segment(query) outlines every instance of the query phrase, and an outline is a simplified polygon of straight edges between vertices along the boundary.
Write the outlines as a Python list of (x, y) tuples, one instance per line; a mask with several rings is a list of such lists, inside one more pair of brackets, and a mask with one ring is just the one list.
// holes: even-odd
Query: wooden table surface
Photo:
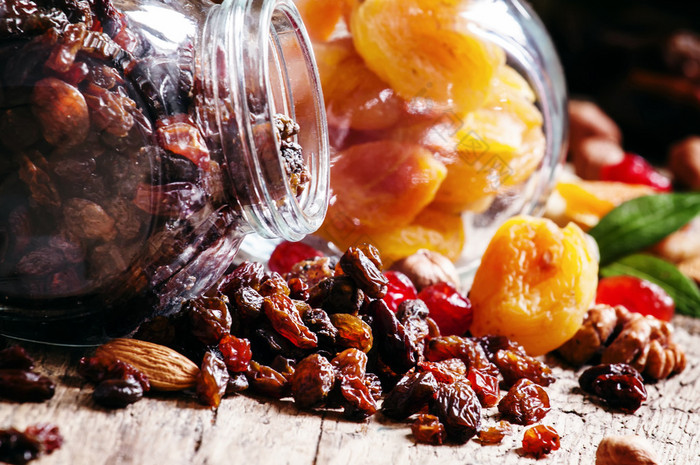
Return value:
[[(596, 446), (605, 435), (634, 434), (646, 437), (666, 464), (700, 464), (700, 389), (697, 382), (700, 377), (700, 320), (676, 316), (676, 339), (687, 353), (689, 363), (683, 374), (647, 387), (649, 399), (636, 413), (630, 415), (611, 412), (584, 397), (577, 389), (577, 373), (551, 360), (558, 381), (548, 388), (553, 409), (542, 422), (554, 426), (561, 436), (561, 449), (538, 461), (521, 455), (519, 449), (524, 427), (514, 426), (512, 434), (498, 446), (483, 446), (473, 440), (464, 445), (432, 446), (413, 444), (408, 425), (389, 421), (378, 415), (363, 424), (344, 421), (338, 412), (310, 413), (297, 410), (291, 401), (270, 401), (242, 395), (226, 398), (216, 411), (202, 407), (193, 399), (182, 394), (155, 394), (122, 410), (110, 411), (96, 406), (91, 399), (92, 387), (76, 375), (75, 369), (79, 358), (90, 350), (23, 344), (37, 360), (38, 370), (57, 380), (57, 394), (49, 401), (41, 404), (0, 402), (0, 427), (25, 427), (38, 421), (58, 424), (66, 441), (61, 449), (34, 462), (38, 465), (64, 464), (77, 465), (122, 464), (157, 465), (228, 464), (420, 464), (537, 464), (594, 465)], [(485, 425), (496, 424), (496, 408), (486, 409)]]

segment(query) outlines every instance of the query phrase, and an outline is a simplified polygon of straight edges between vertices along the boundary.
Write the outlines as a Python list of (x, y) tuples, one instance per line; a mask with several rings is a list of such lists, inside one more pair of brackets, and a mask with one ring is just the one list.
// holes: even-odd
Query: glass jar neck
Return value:
[[(299, 14), (291, 0), (225, 0), (208, 12), (200, 40), (202, 98), (198, 103), (201, 122), (209, 130), (215, 146), (219, 149), (225, 178), (225, 190), (240, 207), (253, 232), (268, 238), (279, 237), (289, 240), (297, 240), (317, 229), (325, 217), (329, 180), (329, 154), (326, 118), (319, 78), (310, 43)], [(303, 147), (304, 163), (309, 172), (309, 180), (300, 195), (290, 180), (288, 153), (283, 154), (280, 132), (276, 129), (275, 118), (278, 114), (286, 115), (297, 122), (301, 128), (293, 141)]]

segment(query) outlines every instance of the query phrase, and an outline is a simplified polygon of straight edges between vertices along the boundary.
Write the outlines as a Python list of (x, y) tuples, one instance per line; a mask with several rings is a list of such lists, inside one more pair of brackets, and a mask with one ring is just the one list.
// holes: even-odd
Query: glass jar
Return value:
[(220, 5), (206, 0), (116, 0), (41, 2), (10, 0), (0, 7), (4, 17), (0, 27), (0, 332), (6, 335), (49, 342), (89, 344), (126, 333), (150, 315), (172, 311), (184, 300), (209, 290), (231, 264), (245, 234), (296, 240), (316, 230), (324, 217), (328, 196), (328, 147), (326, 121), (316, 66), (301, 19), (291, 0), (224, 0)]
[(296, 0), (313, 41), (325, 99), (331, 146), (331, 197), (328, 215), (318, 234), (340, 250), (359, 242), (370, 242), (378, 247), (387, 265), (422, 248), (437, 250), (456, 262), (465, 279), (474, 270), (493, 232), (503, 221), (516, 214), (540, 214), (565, 151), (567, 121), (565, 84), (558, 57), (543, 25), (526, 4), (517, 0), (338, 0), (334, 1)]

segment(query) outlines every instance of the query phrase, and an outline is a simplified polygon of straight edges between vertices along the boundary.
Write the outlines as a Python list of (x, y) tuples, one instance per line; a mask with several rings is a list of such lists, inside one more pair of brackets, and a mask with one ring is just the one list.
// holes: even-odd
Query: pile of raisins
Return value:
[(21, 346), (13, 345), (0, 351), (0, 399), (18, 402), (42, 402), (53, 397), (55, 390), (55, 382), (50, 378), (34, 371), (34, 361)]
[[(377, 251), (371, 244), (349, 248), (338, 260), (316, 254), (294, 265), (275, 263), (275, 268), (286, 273), (266, 270), (261, 263), (243, 262), (205, 296), (187, 302), (179, 313), (168, 317), (158, 317), (142, 325), (134, 337), (169, 346), (186, 355), (202, 367), (195, 391), (201, 402), (215, 408), (225, 395), (249, 390), (255, 394), (276, 399), (291, 397), (299, 408), (310, 410), (342, 409), (346, 418), (360, 422), (379, 411), (388, 418), (411, 422), (415, 441), (432, 444), (463, 443), (479, 433), (482, 444), (499, 442), (508, 431), (507, 423), (530, 425), (540, 421), (551, 408), (544, 387), (555, 381), (550, 369), (540, 361), (527, 355), (522, 347), (504, 337), (442, 336), (425, 303), (418, 298), (390, 299), (394, 312), (384, 299), (390, 286)], [(482, 432), (482, 409), (497, 407), (505, 423)], [(501, 388), (509, 391), (501, 397)]]

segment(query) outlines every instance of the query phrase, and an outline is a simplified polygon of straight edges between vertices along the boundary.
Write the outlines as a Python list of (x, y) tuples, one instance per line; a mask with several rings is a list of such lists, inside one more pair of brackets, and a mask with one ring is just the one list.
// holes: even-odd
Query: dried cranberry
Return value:
[(441, 334), (446, 335), (462, 335), (467, 332), (471, 324), (473, 315), (471, 303), (469, 299), (460, 294), (456, 288), (451, 284), (447, 283), (439, 283), (427, 287), (420, 291), (418, 295), (418, 299), (423, 300), (430, 310), (430, 317), (436, 322), (440, 329)]
[(43, 451), (47, 454), (49, 454), (61, 447), (63, 443), (63, 438), (59, 430), (58, 426), (48, 423), (41, 423), (37, 424), (31, 425), (26, 428), (25, 433), (26, 434), (35, 438), (42, 444)]
[(268, 268), (283, 275), (290, 272), (295, 265), (300, 262), (308, 259), (312, 259), (316, 257), (323, 257), (323, 254), (309, 245), (299, 242), (282, 241), (276, 246), (271, 255), (268, 262)]
[(560, 437), (554, 428), (543, 425), (537, 425), (525, 430), (522, 442), (523, 451), (527, 454), (532, 455), (538, 459), (560, 448)]
[(599, 280), (596, 298), (596, 302), (613, 306), (620, 305), (631, 311), (645, 315), (650, 315), (665, 321), (670, 321), (674, 315), (675, 303), (665, 290), (656, 284), (640, 278), (629, 276), (614, 276)]
[(385, 271), (384, 274), (388, 281), (387, 292), (383, 299), (391, 311), (396, 312), (400, 303), (406, 300), (417, 298), (417, 291), (411, 280), (403, 273), (396, 271)]
[(600, 179), (604, 181), (614, 181), (632, 184), (648, 185), (658, 191), (665, 192), (670, 192), (672, 187), (670, 180), (656, 171), (644, 158), (636, 154), (630, 153), (626, 153), (622, 161), (616, 164), (612, 164), (601, 167), (600, 174)]
[(249, 368), (252, 357), (251, 347), (250, 343), (247, 339), (239, 338), (231, 335), (227, 335), (220, 340), (218, 346), (226, 366), (228, 370), (234, 373), (239, 372), (246, 372)]
[(632, 413), (637, 410), (646, 399), (647, 395), (642, 378), (639, 372), (628, 364), (602, 364), (591, 367), (584, 371), (579, 378), (579, 384), (584, 391), (601, 398), (610, 406), (627, 413)]

